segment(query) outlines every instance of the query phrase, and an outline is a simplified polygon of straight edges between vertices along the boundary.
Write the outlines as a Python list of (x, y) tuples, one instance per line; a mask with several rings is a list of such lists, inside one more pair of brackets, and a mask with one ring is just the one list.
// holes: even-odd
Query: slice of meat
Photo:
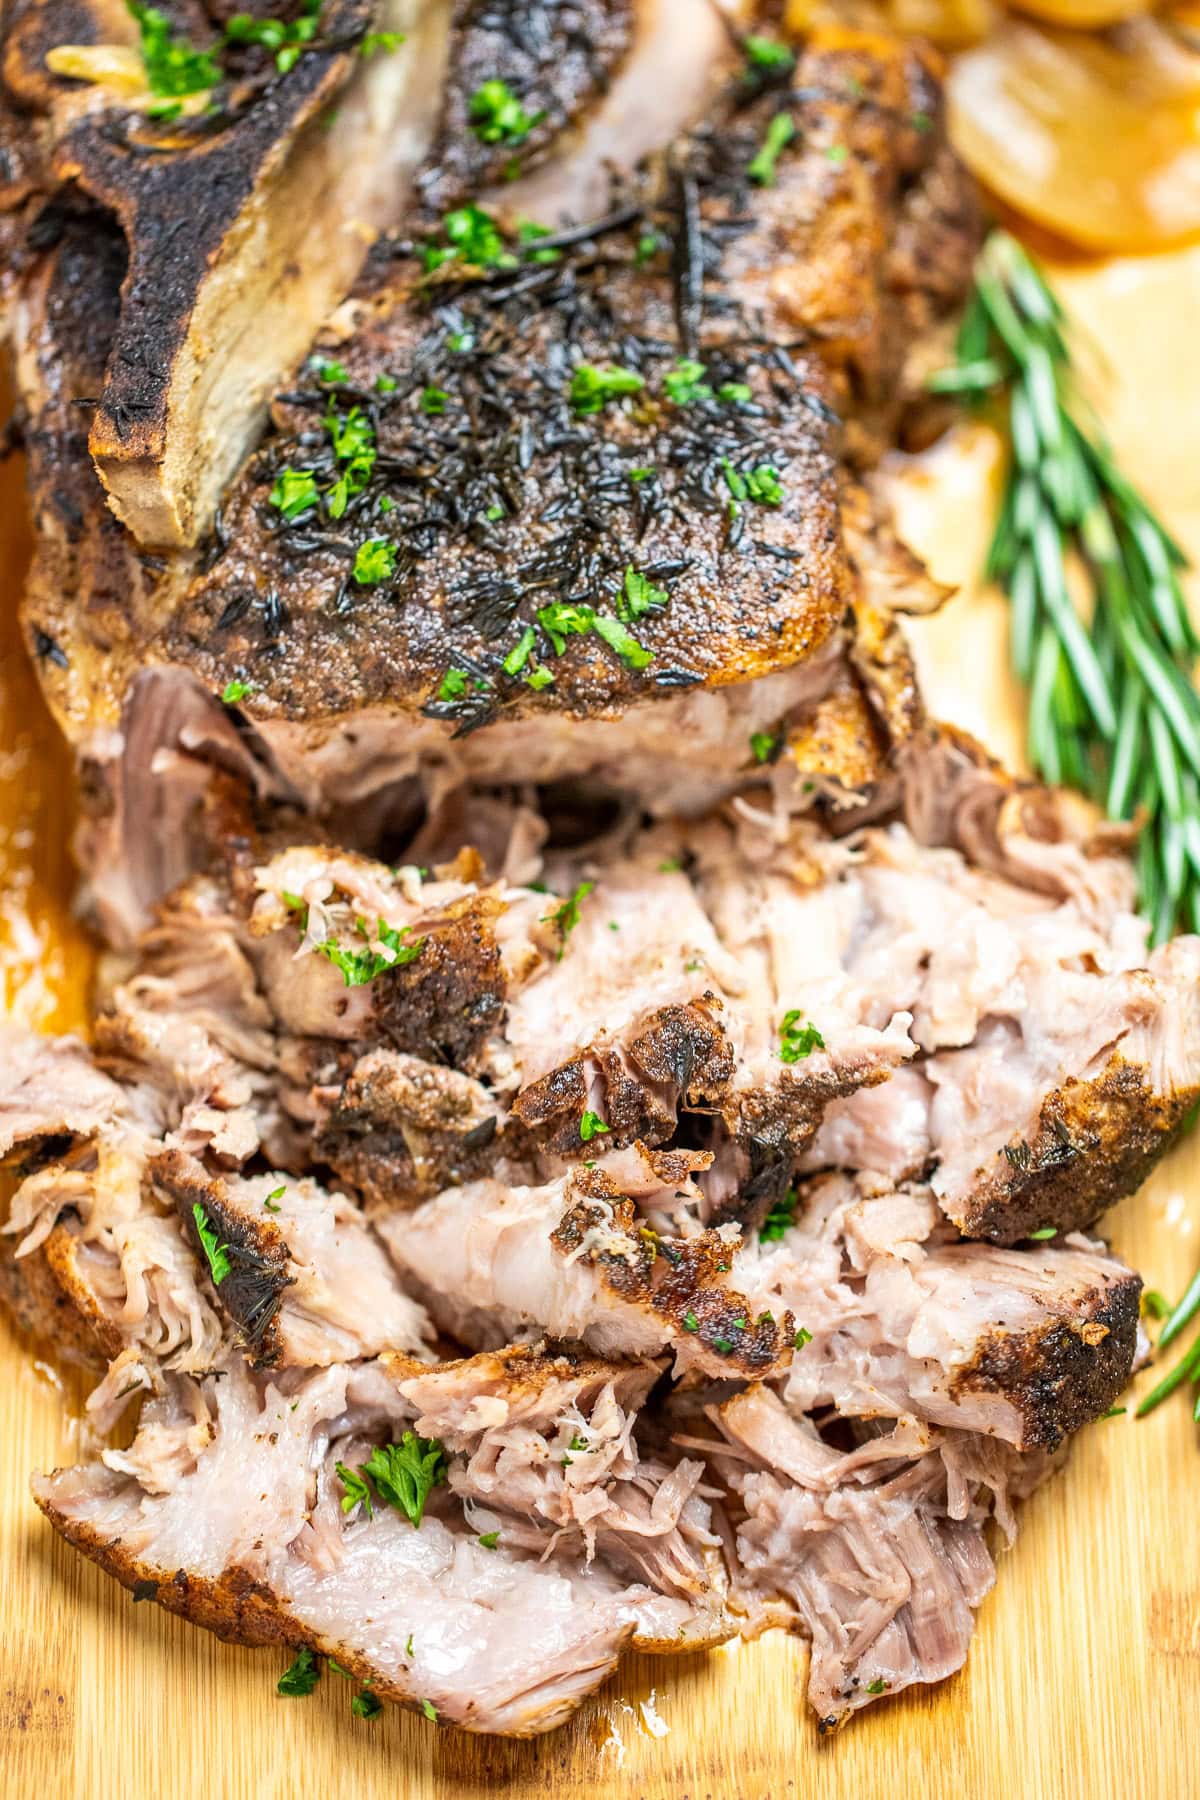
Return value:
[[(843, 174), (882, 243), (890, 243), (941, 142), (935, 112), (927, 135), (896, 124), (892, 103), (919, 67), (909, 51), (851, 40), (810, 50), (797, 76), (798, 129), (768, 189), (746, 176), (781, 95), (737, 84), (706, 125), (643, 174), (618, 206), (550, 250), (531, 240), (497, 252), (496, 226), (466, 211), (453, 228), (484, 237), (380, 250), (373, 280), (338, 318), (348, 337), (328, 347), (344, 378), (308, 369), (277, 400), (274, 430), (232, 489), (204, 556), (141, 557), (101, 519), (80, 467), (79, 407), (104, 376), (106, 346), (77, 347), (78, 285), (95, 234), (71, 232), (30, 277), (22, 328), (33, 439), (43, 447), (31, 465), (42, 532), (25, 618), (47, 690), (88, 771), (89, 801), (81, 844), (108, 932), (124, 934), (165, 891), (160, 861), (190, 857), (208, 768), (240, 769), (263, 799), (337, 817), (341, 836), (376, 843), (381, 823), (414, 817), (462, 781), (569, 780), (646, 797), (658, 809), (702, 809), (755, 773), (755, 756), (837, 691), (843, 708), (870, 697), (859, 672), (846, 687), (847, 610), (858, 583), (840, 525), (845, 459), (823, 357), (797, 345), (797, 325), (757, 290), (747, 258), (772, 249), (790, 215), (793, 256), (810, 256), (806, 208), (839, 208)], [(838, 173), (808, 115), (826, 109), (845, 129), (846, 169)], [(944, 300), (931, 292), (923, 306), (899, 306), (887, 341), (903, 342)], [(105, 250), (104, 307), (120, 316), (120, 244)], [(138, 848), (141, 808), (163, 820), (162, 849)], [(857, 734), (878, 759), (883, 722), (858, 719)], [(604, 391), (615, 367), (643, 386), (623, 397)], [(862, 105), (845, 112), (841, 75), (865, 88)], [(215, 701), (226, 692), (241, 702), (230, 716)], [(875, 385), (899, 393), (889, 364)], [(50, 392), (49, 368), (68, 372)]]
[(992, 1585), (995, 1571), (985, 1532), (993, 1515), (1011, 1540), (1016, 1532), (1011, 1503), (1031, 1492), (1055, 1465), (1044, 1453), (1023, 1455), (1000, 1443), (971, 1434), (918, 1432), (899, 1424), (890, 1436), (870, 1436), (848, 1453), (829, 1446), (807, 1419), (793, 1417), (771, 1390), (753, 1386), (710, 1413), (733, 1454), (722, 1472), (745, 1512), (736, 1537), (738, 1576), (732, 1599), (746, 1609), (750, 1633), (768, 1623), (788, 1624), (811, 1642), (808, 1698), (827, 1732), (879, 1696), (944, 1679), (963, 1665), (978, 1608)]
[(583, 1342), (603, 1356), (654, 1356), (672, 1349), (679, 1372), (693, 1366), (715, 1377), (765, 1373), (785, 1366), (791, 1354), (793, 1322), (789, 1313), (756, 1315), (735, 1284), (740, 1231), (734, 1224), (699, 1233), (668, 1235), (643, 1222), (661, 1194), (671, 1202), (685, 1178), (674, 1156), (659, 1161), (648, 1154), (635, 1200), (601, 1162), (538, 1188), (489, 1179), (448, 1190), (412, 1213), (383, 1216), (377, 1227), (399, 1269), (445, 1329), (470, 1344), (495, 1344), (531, 1330)]
[[(926, 1173), (948, 1217), (967, 1234), (1012, 1244), (1035, 1230), (1079, 1230), (1139, 1183), (1170, 1144), (1200, 1089), (1200, 1023), (1195, 972), (1200, 943), (1189, 937), (1146, 954), (1144, 923), (1133, 912), (1132, 868), (1111, 846), (1087, 847), (1050, 813), (1053, 797), (1040, 795), (1041, 821), (1024, 817), (1025, 795), (977, 772), (970, 785), (982, 801), (969, 827), (982, 868), (957, 849), (926, 848), (900, 823), (831, 842), (808, 824), (784, 825), (776, 814), (739, 805), (736, 830), (712, 828), (694, 836), (700, 892), (712, 872), (726, 909), (770, 904), (777, 922), (787, 917), (786, 952), (796, 966), (822, 970), (827, 996), (808, 988), (810, 1016), (820, 1023), (851, 997), (864, 1020), (911, 1016), (918, 1057), (901, 1072), (899, 1089), (834, 1098), (802, 1166), (871, 1169), (895, 1179)], [(739, 888), (725, 878), (731, 857), (748, 861), (757, 873)], [(715, 913), (723, 941), (736, 949), (735, 924)], [(795, 872), (808, 867), (811, 887), (797, 894)], [(775, 911), (783, 893), (790, 893), (788, 914)]]
[[(398, 218), (409, 176), (428, 144), (446, 40), (444, 9), (420, 0), (387, 0), (377, 23), (404, 33), (405, 42), (387, 55), (358, 54), (376, 10), (355, 0), (331, 0), (322, 10), (319, 34), (282, 74), (270, 49), (218, 45), (219, 78), (209, 110), (183, 105), (181, 118), (156, 118), (136, 47), (137, 26), (112, 8), (25, 0), (11, 10), (3, 72), (9, 95), (40, 113), (42, 211), (34, 221), (31, 256), (46, 245), (60, 194), (84, 195), (118, 225), (129, 258), (102, 383), (94, 390), (89, 449), (112, 508), (139, 543), (159, 547), (190, 545), (209, 528), (223, 488), (263, 423), (268, 395), (354, 279), (373, 233)], [(220, 8), (168, 7), (169, 25), (199, 47), (226, 23)], [(117, 68), (131, 76), (124, 85), (112, 74), (82, 88), (76, 77)], [(40, 411), (38, 391), (26, 389), (27, 404)], [(64, 31), (78, 48), (64, 56)]]
[(629, 0), (558, 0), (548, 5), (519, 0), (455, 0), (451, 30), (450, 70), (436, 142), (428, 167), (418, 178), (417, 189), (425, 203), (441, 212), (492, 181), (510, 183), (541, 162), (565, 128), (585, 122), (631, 51), (631, 38), (655, 8)]
[(1017, 1251), (953, 1240), (929, 1188), (894, 1189), (870, 1180), (830, 1175), (799, 1190), (794, 1226), (759, 1246), (757, 1266), (744, 1255), (740, 1275), (755, 1308), (790, 1309), (809, 1337), (793, 1361), (783, 1392), (791, 1411), (807, 1414), (831, 1406), (844, 1416), (910, 1417), (1008, 1442), (1018, 1449), (1055, 1449), (1064, 1438), (1108, 1409), (1129, 1381), (1139, 1340), (1139, 1277), (1099, 1247), (1074, 1238), (1067, 1247), (1039, 1243)]
[[(132, 1447), (35, 1481), (35, 1498), (59, 1531), (126, 1585), (234, 1641), (311, 1646), (330, 1655), (382, 1697), (423, 1708), (440, 1721), (479, 1731), (528, 1735), (557, 1726), (610, 1673), (626, 1644), (662, 1651), (695, 1647), (727, 1637), (719, 1587), (702, 1579), (718, 1543), (687, 1464), (642, 1463), (626, 1425), (641, 1383), (636, 1372), (518, 1356), (506, 1364), (490, 1356), (410, 1381), (408, 1368), (371, 1363), (273, 1379), (231, 1365), (218, 1382), (174, 1381), (168, 1394), (147, 1404)], [(372, 1450), (424, 1424), (446, 1424), (449, 1482), (432, 1488), (417, 1528), (372, 1488), (372, 1515), (361, 1500), (347, 1511), (339, 1466), (361, 1470)], [(610, 1562), (605, 1539), (620, 1536), (632, 1486), (662, 1497), (657, 1537), (675, 1536), (700, 1592), (681, 1598), (675, 1573), (664, 1587), (629, 1578), (620, 1556)], [(589, 1557), (586, 1528), (561, 1526), (590, 1488), (596, 1517), (594, 1559)], [(493, 1509), (474, 1494), (503, 1465), (504, 1505)], [(561, 1466), (577, 1436), (606, 1446)], [(508, 1532), (534, 1539), (542, 1553), (509, 1542)]]

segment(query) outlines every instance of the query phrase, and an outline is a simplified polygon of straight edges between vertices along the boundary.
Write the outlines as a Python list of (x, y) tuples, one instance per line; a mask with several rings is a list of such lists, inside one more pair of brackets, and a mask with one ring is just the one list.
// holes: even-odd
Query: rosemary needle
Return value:
[[(1142, 907), (1157, 943), (1182, 926), (1200, 929), (1200, 700), (1190, 675), (1200, 644), (1180, 586), (1185, 555), (1119, 468), (1101, 434), (1084, 423), (1063, 309), (1033, 259), (1011, 236), (993, 231), (977, 260), (973, 290), (958, 334), (955, 365), (933, 376), (929, 388), (978, 406), (1007, 401), (1012, 457), (985, 573), (1009, 595), (1011, 659), (1029, 693), (1027, 740), (1030, 761), (1041, 777), (1087, 792), (1113, 819), (1141, 821), (1136, 866)], [(1087, 589), (1089, 605), (1082, 613), (1071, 594), (1076, 571)]]

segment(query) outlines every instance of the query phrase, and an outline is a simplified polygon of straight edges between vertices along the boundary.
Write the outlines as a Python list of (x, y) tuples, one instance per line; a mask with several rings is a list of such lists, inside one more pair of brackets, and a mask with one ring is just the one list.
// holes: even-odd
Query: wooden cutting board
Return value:
[[(820, 1742), (799, 1691), (805, 1652), (784, 1637), (682, 1660), (633, 1659), (562, 1734), (524, 1745), (468, 1738), (394, 1710), (367, 1724), (351, 1718), (347, 1685), (328, 1673), (310, 1700), (276, 1700), (280, 1655), (232, 1649), (131, 1598), (58, 1542), (28, 1499), (27, 1473), (74, 1457), (83, 1385), (0, 1323), (0, 1794), (51, 1800), (122, 1796), (457, 1800), (498, 1793), (523, 1800), (795, 1800), (893, 1800), (911, 1793), (957, 1800), (1120, 1800), (1144, 1792), (1181, 1796), (1200, 1792), (1200, 1534), (1196, 1526), (1200, 1448), (1182, 1396), (1142, 1423), (1127, 1414), (1084, 1431), (1067, 1470), (1027, 1506), (1017, 1548), (1001, 1558), (997, 1591), (985, 1603), (967, 1671), (940, 1688), (884, 1700), (832, 1742)], [(0, 976), (8, 1009), (53, 1030), (83, 1022), (90, 952), (65, 911), (68, 771), (22, 661), (12, 621), (25, 542), (19, 471), (0, 471), (0, 565), (7, 571), (0, 634)], [(1200, 561), (1200, 365), (1194, 347), (1200, 308), (1200, 249), (1171, 257), (1061, 272), (1062, 289), (1108, 362), (1101, 407), (1123, 459)], [(1018, 761), (1021, 702), (1006, 673), (1004, 603), (974, 587), (999, 468), (996, 440), (974, 429), (896, 477), (902, 521), (941, 577), (963, 583), (961, 596), (913, 632), (932, 705)], [(1170, 1297), (1178, 1294), (1200, 1260), (1200, 1135), (1109, 1221), (1115, 1245)]]

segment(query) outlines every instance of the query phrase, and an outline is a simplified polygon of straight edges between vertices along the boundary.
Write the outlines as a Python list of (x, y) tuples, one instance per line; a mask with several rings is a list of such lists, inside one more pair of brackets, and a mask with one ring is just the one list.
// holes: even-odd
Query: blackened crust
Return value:
[(1005, 1145), (994, 1166), (979, 1170), (964, 1201), (942, 1201), (943, 1208), (966, 1236), (1009, 1245), (1050, 1226), (1061, 1232), (1087, 1228), (1109, 1207), (1138, 1188), (1173, 1143), (1200, 1090), (1193, 1086), (1165, 1095), (1153, 1090), (1144, 1066), (1130, 1064), (1116, 1050), (1099, 1076), (1087, 1081), (1071, 1079), (1045, 1097), (1034, 1131)]
[(996, 1333), (986, 1339), (969, 1365), (957, 1373), (950, 1392), (960, 1397), (981, 1390), (1002, 1394), (1020, 1413), (1024, 1427), (1020, 1448), (1053, 1450), (1066, 1437), (1106, 1411), (1124, 1389), (1130, 1377), (1137, 1342), (1141, 1278), (1133, 1273), (1078, 1297), (1071, 1322), (1055, 1321), (1034, 1332)]
[(492, 923), (500, 907), (497, 901), (483, 894), (458, 901), (435, 921), (422, 921), (411, 934), (424, 940), (416, 961), (384, 971), (373, 983), (375, 1019), (383, 1037), (397, 1049), (468, 1071), (484, 1039), (502, 1023), (507, 995), (507, 983)]

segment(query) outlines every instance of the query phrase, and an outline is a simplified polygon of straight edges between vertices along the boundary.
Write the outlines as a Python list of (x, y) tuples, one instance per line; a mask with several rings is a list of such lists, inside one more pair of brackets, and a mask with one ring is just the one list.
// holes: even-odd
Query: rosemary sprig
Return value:
[(1030, 763), (1045, 780), (1072, 785), (1093, 797), (1113, 819), (1141, 821), (1137, 858), (1140, 903), (1158, 943), (1181, 927), (1200, 929), (1200, 700), (1190, 674), (1200, 643), (1179, 584), (1187, 557), (1114, 462), (1111, 450), (1079, 401), (1065, 313), (1034, 260), (1011, 236), (993, 231), (978, 258), (973, 291), (958, 334), (955, 365), (931, 378), (930, 388), (980, 407), (1006, 400), (1013, 457), (985, 571), (1009, 596), (1011, 656), (1016, 672), (1029, 691), (1027, 740)]

